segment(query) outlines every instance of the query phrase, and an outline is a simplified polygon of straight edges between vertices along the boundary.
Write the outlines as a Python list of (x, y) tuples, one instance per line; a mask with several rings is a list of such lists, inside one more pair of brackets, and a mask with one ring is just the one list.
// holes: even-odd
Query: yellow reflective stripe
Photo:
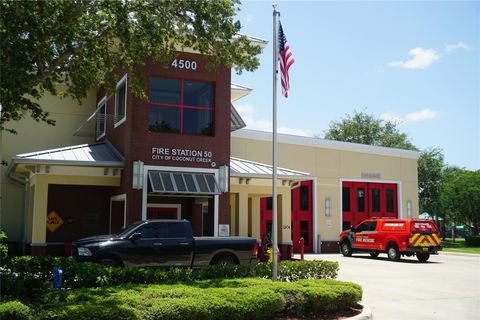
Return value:
[(437, 246), (441, 245), (441, 241), (440, 240), (436, 234), (432, 234), (432, 236)]
[(418, 246), (422, 244), (422, 243), (425, 238), (423, 235), (419, 235), (418, 239), (414, 242), (414, 246)]
[(416, 243), (415, 242), (420, 235), (421, 234), (414, 234), (411, 239), (412, 243)]
[(413, 246), (440, 246), (441, 242), (437, 235), (435, 234), (428, 235), (414, 234), (411, 238), (411, 242)]

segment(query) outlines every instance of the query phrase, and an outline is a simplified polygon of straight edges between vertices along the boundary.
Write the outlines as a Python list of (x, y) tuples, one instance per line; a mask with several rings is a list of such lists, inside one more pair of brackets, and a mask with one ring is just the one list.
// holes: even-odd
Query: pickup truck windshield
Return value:
[(130, 232), (134, 229), (140, 224), (144, 221), (138, 221), (134, 223), (121, 231), (118, 236), (123, 238), (124, 237), (128, 236)]

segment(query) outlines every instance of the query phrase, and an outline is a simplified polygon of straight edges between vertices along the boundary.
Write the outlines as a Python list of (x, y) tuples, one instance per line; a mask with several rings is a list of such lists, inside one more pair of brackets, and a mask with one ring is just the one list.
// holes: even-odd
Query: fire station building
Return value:
[[(106, 97), (102, 90), (93, 89), (80, 105), (75, 101), (46, 96), (39, 102), (58, 123), (53, 127), (27, 119), (11, 124), (20, 134), (14, 135), (4, 133), (2, 137), (2, 159), (10, 165), (2, 167), (1, 188), (1, 226), (10, 240), (32, 254), (63, 254), (65, 246), (78, 238), (98, 234), (116, 233), (129, 224), (141, 219), (186, 219), (191, 221), (195, 236), (251, 236), (262, 242), (270, 237), (272, 216), (271, 208), (272, 200), (271, 133), (249, 130), (233, 106), (235, 101), (248, 94), (251, 89), (231, 83), (230, 69), (222, 66), (215, 70), (206, 69), (207, 57), (182, 51), (170, 66), (162, 66), (149, 61), (143, 71), (148, 99), (144, 101), (130, 93), (128, 73), (119, 75), (116, 92)], [(368, 217), (409, 217), (418, 215), (417, 166), (418, 152), (278, 134), (278, 225), (280, 249), (285, 252), (298, 251), (299, 238), (305, 238), (305, 252), (336, 252), (339, 232)]]

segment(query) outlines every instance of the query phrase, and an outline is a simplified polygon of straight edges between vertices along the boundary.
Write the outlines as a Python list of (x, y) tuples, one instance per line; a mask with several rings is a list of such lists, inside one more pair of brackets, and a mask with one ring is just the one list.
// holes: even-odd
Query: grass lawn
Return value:
[(460, 238), (456, 238), (454, 243), (453, 238), (447, 238), (444, 242), (443, 241), (444, 245), (443, 251), (450, 252), (470, 253), (471, 254), (480, 254), (480, 247), (470, 247), (466, 246), (465, 241), (464, 239)]

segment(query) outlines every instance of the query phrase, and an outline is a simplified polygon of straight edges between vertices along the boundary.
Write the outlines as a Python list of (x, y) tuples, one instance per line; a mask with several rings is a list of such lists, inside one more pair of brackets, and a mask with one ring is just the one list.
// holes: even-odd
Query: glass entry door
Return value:
[(147, 208), (147, 219), (166, 219), (179, 220), (181, 217), (181, 205), (171, 204), (149, 204)]

